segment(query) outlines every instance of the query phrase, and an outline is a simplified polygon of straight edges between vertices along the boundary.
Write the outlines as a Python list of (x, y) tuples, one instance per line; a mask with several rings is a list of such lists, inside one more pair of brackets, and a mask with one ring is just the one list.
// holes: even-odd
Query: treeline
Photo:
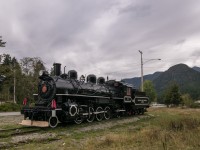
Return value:
[(144, 85), (144, 90), (151, 101), (152, 102), (156, 102), (160, 103), (165, 104), (168, 106), (176, 106), (174, 107), (180, 106), (184, 106), (194, 108), (199, 107), (199, 105), (195, 103), (194, 99), (191, 97), (189, 93), (181, 93), (178, 84), (175, 82), (171, 82), (167, 87), (162, 94), (163, 95), (158, 96), (154, 87), (153, 82), (149, 80), (145, 80)]
[(19, 60), (18, 60), (14, 57), (12, 57), (8, 54), (4, 54), (0, 55), (0, 63), (1, 61), (0, 68), (0, 75), (5, 77), (5, 79), (0, 84), (0, 102), (9, 101), (11, 102), (14, 101), (14, 87), (15, 89), (15, 97), (16, 103), (21, 104), (24, 98), (26, 97), (30, 99), (31, 100), (33, 100), (33, 93), (37, 93), (37, 87), (39, 72), (41, 70), (46, 70), (44, 63), (39, 57), (32, 57), (34, 58), (29, 57), (25, 57)]
[[(37, 57), (25, 57), (19, 60), (18, 60), (14, 57), (12, 57), (8, 54), (4, 54), (0, 55), (0, 102), (14, 102), (14, 86), (15, 88), (15, 97), (16, 103), (21, 104), (23, 100), (26, 96), (29, 100), (29, 102), (34, 102), (33, 94), (38, 93), (37, 90), (37, 86), (39, 79), (38, 80), (40, 70), (46, 70), (44, 63), (41, 58)], [(170, 105), (177, 106), (184, 105), (188, 107), (195, 107), (194, 100), (195, 99), (192, 99), (191, 95), (185, 92), (181, 94), (178, 84), (174, 83), (169, 84), (162, 94), (158, 96), (156, 90), (155, 90), (153, 82), (148, 80), (145, 80), (144, 85), (144, 90), (149, 97), (151, 101), (152, 102), (156, 102), (165, 104), (169, 106)], [(51, 70), (51, 74), (52, 72), (54, 70)], [(1, 78), (4, 77), (6, 78)], [(15, 84), (14, 82), (15, 79)]]

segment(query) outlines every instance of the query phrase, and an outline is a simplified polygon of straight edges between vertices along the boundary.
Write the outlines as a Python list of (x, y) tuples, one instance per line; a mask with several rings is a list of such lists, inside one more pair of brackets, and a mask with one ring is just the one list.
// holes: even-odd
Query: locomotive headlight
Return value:
[(42, 70), (39, 72), (39, 76), (46, 75), (48, 75), (48, 72), (44, 70)]
[(39, 72), (39, 76), (42, 76), (44, 72), (44, 70), (40, 70)]

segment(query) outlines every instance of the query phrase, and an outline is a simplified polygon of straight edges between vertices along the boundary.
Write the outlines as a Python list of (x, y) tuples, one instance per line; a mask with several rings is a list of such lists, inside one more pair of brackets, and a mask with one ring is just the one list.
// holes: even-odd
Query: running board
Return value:
[(102, 111), (98, 112), (94, 112), (94, 114), (99, 114), (107, 112), (105, 111)]
[(114, 112), (125, 112), (127, 110), (117, 110)]
[(98, 114), (104, 113), (108, 111), (101, 111), (99, 112), (87, 113), (80, 114), (84, 116), (95, 114), (95, 115)]
[(22, 120), (22, 122), (18, 124), (20, 124), (26, 126), (30, 126), (43, 127), (49, 127), (49, 123), (46, 121), (41, 121), (27, 120)]

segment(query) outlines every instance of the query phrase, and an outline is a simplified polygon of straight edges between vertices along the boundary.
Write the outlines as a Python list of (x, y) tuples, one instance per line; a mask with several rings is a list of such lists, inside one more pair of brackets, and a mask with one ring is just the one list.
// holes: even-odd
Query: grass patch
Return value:
[[(98, 137), (92, 137), (88, 138), (81, 149), (114, 149), (137, 149), (152, 150), (156, 149), (159, 150), (161, 149), (166, 150), (170, 149), (174, 150), (181, 149), (200, 149), (199, 138), (200, 140), (200, 121), (199, 123), (200, 116), (198, 116), (199, 111), (188, 109), (184, 110), (178, 109), (160, 109), (158, 110), (151, 110), (150, 113), (157, 117), (150, 119), (143, 119), (137, 122), (125, 124), (126, 125), (118, 126), (114, 127), (109, 130), (104, 132), (105, 133)], [(189, 115), (183, 115), (187, 113)]]
[(200, 125), (200, 121), (198, 119), (192, 118), (182, 117), (184, 118), (176, 119), (178, 120), (173, 120), (169, 121), (167, 125), (169, 129), (169, 130), (176, 131), (180, 131), (193, 130), (197, 129)]
[(0, 107), (0, 112), (5, 112), (16, 111), (20, 111), (20, 105), (13, 103), (3, 103), (5, 104), (1, 104)]
[[(17, 149), (55, 149), (60, 150), (64, 149), (83, 150), (119, 150), (128, 149), (141, 150), (139, 149), (148, 150), (177, 150), (181, 149), (188, 150), (193, 150), (200, 149), (200, 145), (199, 141), (200, 137), (200, 115), (199, 117), (200, 110), (196, 109), (162, 108), (158, 108), (154, 109), (150, 108), (148, 113), (154, 117), (141, 119), (135, 122), (125, 122), (125, 120), (123, 124), (118, 124), (109, 128), (97, 129), (89, 130), (85, 131), (80, 129), (95, 126), (102, 125), (110, 122), (114, 124), (121, 119), (114, 119), (109, 121), (95, 122), (91, 123), (93, 124), (85, 123), (80, 125), (70, 124), (53, 129), (48, 128), (46, 129), (41, 129), (40, 133), (55, 133), (58, 140), (54, 141), (55, 140), (46, 139), (42, 142), (40, 142), (33, 140), (26, 143), (22, 143), (16, 146)], [(127, 118), (120, 118), (123, 119), (129, 119)]]

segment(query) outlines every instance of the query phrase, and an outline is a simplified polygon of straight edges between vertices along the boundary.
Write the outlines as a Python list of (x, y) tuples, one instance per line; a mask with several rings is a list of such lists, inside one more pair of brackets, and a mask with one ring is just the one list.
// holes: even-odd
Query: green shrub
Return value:
[(196, 103), (194, 103), (190, 105), (190, 108), (200, 108), (200, 105)]
[(15, 111), (20, 111), (20, 105), (13, 103), (3, 103), (5, 104), (1, 104), (0, 107), (0, 112), (4, 112)]

